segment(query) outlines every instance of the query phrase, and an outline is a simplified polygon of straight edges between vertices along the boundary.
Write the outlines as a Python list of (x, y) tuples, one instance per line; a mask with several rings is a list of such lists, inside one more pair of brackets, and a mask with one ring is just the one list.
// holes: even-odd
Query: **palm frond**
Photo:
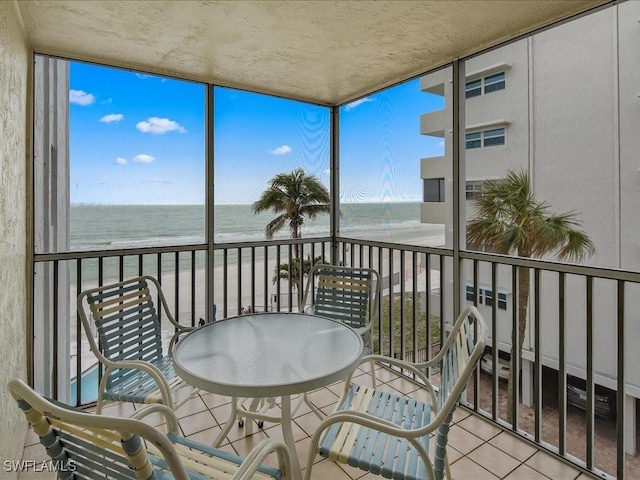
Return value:
[(508, 171), (503, 179), (486, 181), (483, 185), (482, 195), (474, 200), (473, 204), (476, 215), (467, 225), (467, 238), (470, 243), (486, 245), (501, 253), (513, 252), (522, 256), (542, 257), (553, 253), (562, 258), (580, 260), (595, 253), (595, 247), (584, 231), (578, 230), (580, 223), (575, 212), (556, 214), (551, 212), (551, 207), (547, 202), (535, 200), (528, 173), (521, 171)]
[(303, 206), (300, 210), (301, 214), (311, 219), (315, 219), (319, 214), (330, 213), (331, 209), (330, 204), (314, 204), (310, 205)]
[(286, 222), (287, 218), (285, 215), (280, 215), (266, 225), (265, 230), (265, 236), (268, 240), (273, 238), (276, 233), (282, 229)]
[(591, 240), (586, 234), (585, 232), (573, 230), (568, 233), (568, 238), (566, 243), (563, 248), (560, 249), (558, 256), (562, 259), (566, 259), (573, 262), (581, 261), (586, 257), (594, 255), (596, 252), (595, 246)]

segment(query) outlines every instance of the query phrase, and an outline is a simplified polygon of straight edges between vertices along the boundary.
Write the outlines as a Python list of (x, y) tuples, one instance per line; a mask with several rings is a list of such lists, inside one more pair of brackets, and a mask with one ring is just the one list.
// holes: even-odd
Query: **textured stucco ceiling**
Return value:
[(235, 87), (329, 105), (340, 104), (443, 64), (453, 59), (605, 2), (601, 0), (534, 0), (330, 1), (97, 1), (16, 0), (28, 39), (35, 51)]

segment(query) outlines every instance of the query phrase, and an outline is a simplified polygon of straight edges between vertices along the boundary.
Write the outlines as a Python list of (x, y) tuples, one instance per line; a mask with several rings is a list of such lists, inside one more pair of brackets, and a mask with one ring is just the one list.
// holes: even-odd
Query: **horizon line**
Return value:
[[(111, 203), (89, 202), (71, 202), (69, 206), (205, 206), (205, 203)], [(406, 200), (399, 200), (391, 202), (382, 200), (354, 202), (340, 202), (340, 204), (356, 205), (361, 204), (375, 204), (388, 203), (392, 204), (403, 203), (422, 203), (422, 201), (417, 199), (410, 199)], [(215, 203), (214, 206), (249, 206), (253, 204), (253, 202), (247, 203), (228, 203)]]

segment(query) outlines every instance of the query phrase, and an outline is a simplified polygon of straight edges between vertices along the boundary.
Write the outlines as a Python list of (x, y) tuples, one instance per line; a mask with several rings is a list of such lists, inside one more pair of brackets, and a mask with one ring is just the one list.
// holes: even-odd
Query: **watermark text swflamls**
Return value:
[(4, 470), (7, 472), (23, 472), (27, 471), (38, 472), (75, 472), (77, 468), (76, 462), (73, 460), (68, 460), (64, 461), (60, 460), (53, 461), (53, 460), (40, 461), (32, 460), (22, 460), (18, 461), (12, 460), (4, 460)]

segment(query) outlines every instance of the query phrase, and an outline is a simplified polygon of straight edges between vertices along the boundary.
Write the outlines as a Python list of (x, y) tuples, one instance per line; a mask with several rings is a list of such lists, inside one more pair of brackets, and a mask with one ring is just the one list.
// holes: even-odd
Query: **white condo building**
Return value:
[[(466, 82), (465, 92), (459, 95), (465, 106), (459, 122), (467, 128), (462, 131), (460, 181), (462, 212), (461, 224), (473, 217), (472, 199), (481, 193), (484, 180), (501, 178), (508, 169), (528, 171), (538, 200), (546, 201), (556, 213), (574, 211), (598, 252), (584, 264), (631, 271), (640, 271), (640, 59), (636, 56), (640, 38), (640, 2), (632, 1), (548, 30), (469, 59), (463, 65)], [(444, 109), (421, 115), (420, 134), (444, 138), (444, 156), (421, 159), (421, 177), (425, 185), (421, 214), (422, 223), (445, 224), (447, 247), (453, 244), (453, 196), (452, 137), (453, 113), (452, 68), (446, 68), (422, 77), (421, 90), (444, 97)], [(616, 323), (615, 282), (604, 282), (594, 285), (594, 382), (614, 390), (616, 386)], [(583, 277), (568, 275), (565, 293), (567, 374), (585, 377), (585, 290)], [(541, 353), (544, 366), (559, 368), (558, 323), (559, 290), (557, 276), (542, 277), (540, 293)], [(630, 343), (625, 352), (625, 410), (629, 431), (625, 436), (626, 451), (635, 451), (636, 400), (640, 394), (640, 350)], [(513, 291), (511, 269), (499, 267), (498, 276), (498, 344), (501, 351), (510, 352)], [(523, 403), (532, 402), (533, 321), (530, 300), (528, 329), (523, 352)], [(640, 339), (640, 292), (629, 287), (625, 297), (626, 305), (638, 304), (625, 319), (625, 337)], [(489, 265), (480, 265), (478, 304), (489, 319), (494, 296)], [(460, 284), (473, 293), (472, 262), (468, 262)]]

